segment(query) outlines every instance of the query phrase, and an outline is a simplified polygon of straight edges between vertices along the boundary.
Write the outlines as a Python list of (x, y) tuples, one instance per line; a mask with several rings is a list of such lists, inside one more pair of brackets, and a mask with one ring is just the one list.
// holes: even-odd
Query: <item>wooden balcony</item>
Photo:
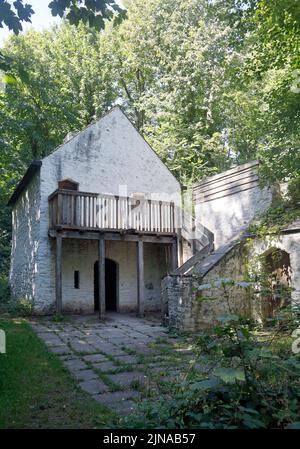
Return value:
[(110, 195), (58, 189), (49, 196), (49, 225), (50, 229), (61, 229), (85, 231), (100, 231), (98, 230), (121, 232), (128, 230), (139, 233), (160, 234), (175, 235), (177, 226), (176, 221), (176, 209), (173, 202), (154, 201), (149, 199), (126, 197)]

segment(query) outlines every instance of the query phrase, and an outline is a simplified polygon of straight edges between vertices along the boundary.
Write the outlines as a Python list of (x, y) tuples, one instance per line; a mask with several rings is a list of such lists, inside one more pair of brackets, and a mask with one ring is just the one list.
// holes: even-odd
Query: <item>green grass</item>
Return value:
[(105, 426), (113, 417), (112, 413), (103, 406), (95, 401), (78, 387), (76, 382), (72, 377), (56, 355), (49, 352), (47, 348), (31, 329), (24, 319), (0, 319), (0, 328), (6, 332), (7, 346), (7, 354), (0, 354), (0, 428), (96, 428)]

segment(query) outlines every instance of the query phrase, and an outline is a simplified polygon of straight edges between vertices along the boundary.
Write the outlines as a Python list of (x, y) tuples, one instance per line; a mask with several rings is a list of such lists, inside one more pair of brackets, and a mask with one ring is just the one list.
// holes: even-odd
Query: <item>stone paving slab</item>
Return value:
[(91, 380), (87, 380), (79, 383), (79, 386), (85, 391), (93, 395), (108, 391), (109, 388), (108, 387), (103, 381), (98, 378), (99, 379)]
[[(48, 344), (49, 349), (57, 354), (62, 362), (70, 371), (72, 375), (78, 382), (79, 386), (96, 400), (111, 408), (121, 415), (126, 415), (134, 411), (137, 406), (136, 400), (142, 401), (142, 394), (134, 389), (136, 382), (141, 383), (146, 387), (151, 386), (156, 373), (161, 374), (164, 379), (177, 373), (169, 371), (165, 374), (163, 365), (168, 356), (159, 353), (159, 347), (152, 348), (148, 345), (160, 338), (167, 342), (169, 338), (163, 327), (157, 324), (131, 316), (115, 314), (102, 321), (96, 316), (76, 316), (68, 318), (68, 322), (55, 323), (48, 321), (31, 323), (33, 328), (44, 342)], [(158, 357), (151, 369), (140, 361), (147, 360), (151, 363), (154, 357)], [(122, 370), (122, 365), (126, 365), (127, 370), (113, 374), (113, 370)], [(112, 383), (119, 387), (119, 391), (110, 391)], [(111, 355), (115, 361), (109, 360)], [(129, 371), (128, 364), (133, 371)], [(105, 374), (102, 379), (101, 372)]]
[(70, 370), (72, 372), (82, 370), (87, 368), (87, 366), (82, 360), (78, 358), (76, 358), (69, 360), (65, 360), (64, 363)]
[(49, 347), (50, 350), (56, 354), (59, 355), (71, 354), (71, 352), (70, 348), (66, 345), (63, 345), (59, 346), (53, 346)]
[(115, 364), (111, 361), (107, 361), (107, 362), (94, 363), (93, 366), (94, 368), (98, 369), (102, 372), (106, 372), (114, 370), (119, 368), (119, 366)]
[(106, 345), (103, 347), (102, 345), (102, 351), (107, 354), (110, 355), (114, 356), (125, 355), (123, 356), (127, 355), (127, 353), (121, 349), (116, 346), (110, 346)]
[(80, 370), (72, 372), (72, 374), (77, 380), (86, 381), (97, 379), (98, 379), (98, 375), (93, 370), (89, 369), (82, 369), (84, 370)]
[(77, 340), (79, 341), (74, 341), (70, 343), (71, 348), (76, 352), (85, 353), (93, 353), (95, 352), (95, 348), (93, 346), (88, 344), (88, 343), (81, 340)]
[(115, 374), (113, 374), (109, 376), (112, 381), (122, 387), (129, 387), (132, 383), (137, 381), (142, 383), (146, 383), (148, 379), (146, 375), (140, 372), (136, 371), (132, 371), (128, 372), (123, 372)]
[(141, 397), (141, 393), (140, 393), (135, 390), (127, 390), (125, 391), (117, 391), (106, 393), (101, 394), (93, 396), (93, 398), (99, 402), (101, 402), (104, 404), (109, 406), (110, 404), (123, 401), (127, 401), (129, 399), (137, 399)]
[(133, 355), (120, 355), (116, 357), (118, 361), (122, 363), (123, 364), (138, 364), (137, 357)]
[(90, 355), (86, 355), (82, 357), (83, 359), (84, 360), (90, 362), (100, 362), (109, 360), (107, 358), (107, 357), (102, 354), (92, 354)]
[(38, 332), (38, 335), (47, 345), (52, 346), (57, 346), (64, 345), (65, 347), (65, 344), (56, 334), (48, 332)]

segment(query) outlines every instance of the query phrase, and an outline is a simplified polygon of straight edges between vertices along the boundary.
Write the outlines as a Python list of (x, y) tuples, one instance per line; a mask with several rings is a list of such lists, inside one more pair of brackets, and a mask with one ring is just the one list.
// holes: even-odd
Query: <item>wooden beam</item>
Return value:
[(55, 266), (56, 288), (56, 311), (57, 313), (61, 313), (62, 309), (62, 237), (60, 233), (58, 233), (56, 237), (56, 261)]
[(143, 241), (141, 238), (137, 243), (137, 297), (138, 315), (140, 316), (144, 316), (144, 302), (145, 298), (144, 291), (144, 252)]
[[(153, 243), (157, 243), (170, 244), (177, 238), (173, 235), (155, 235), (141, 234), (143, 235), (136, 234), (132, 234), (113, 232), (102, 232), (101, 230), (101, 235), (103, 235), (104, 240), (121, 241), (129, 241), (136, 242), (142, 239), (144, 242)], [(99, 232), (88, 231), (70, 230), (62, 230), (60, 232), (63, 238), (79, 239), (86, 240), (99, 240)], [(49, 230), (49, 236), (55, 238), (59, 232), (55, 230)]]
[(98, 255), (99, 262), (98, 263), (98, 274), (99, 284), (98, 282), (99, 288), (99, 317), (104, 319), (105, 315), (105, 241), (103, 237), (104, 236), (100, 234), (98, 237), (99, 238)]

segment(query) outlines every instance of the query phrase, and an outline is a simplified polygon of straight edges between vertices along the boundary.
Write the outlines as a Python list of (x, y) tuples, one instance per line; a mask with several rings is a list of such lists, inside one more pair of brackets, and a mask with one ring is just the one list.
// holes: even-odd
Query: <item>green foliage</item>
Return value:
[(0, 304), (8, 304), (10, 300), (10, 291), (8, 283), (7, 277), (3, 275), (0, 275)]
[[(291, 180), (289, 184), (288, 191), (288, 193), (290, 197), (293, 204), (299, 209), (300, 209), (300, 172), (296, 172)], [(299, 214), (300, 216), (300, 211)]]
[(210, 367), (209, 374), (205, 376), (197, 371), (192, 370), (186, 380), (178, 384), (172, 391), (172, 399), (164, 398), (154, 404), (150, 402), (141, 408), (141, 413), (125, 419), (123, 425), (130, 427), (189, 428), (202, 428), (225, 429), (283, 428), (289, 425), (293, 427), (299, 421), (300, 375), (300, 357), (292, 354), (290, 334), (298, 323), (292, 318), (285, 322), (285, 334), (282, 330), (282, 323), (278, 323), (269, 334), (261, 333), (261, 328), (251, 321), (241, 317), (231, 319), (223, 316), (216, 328), (210, 333), (198, 338), (198, 346), (199, 356), (205, 354), (206, 365)]
[(6, 0), (2, 0), (0, 4), (0, 29), (5, 25), (12, 31), (17, 34), (22, 30), (22, 23), (23, 21), (27, 22), (31, 22), (31, 17), (34, 12), (30, 4), (24, 4), (23, 0), (18, 0), (11, 2)]
[(59, 313), (54, 313), (51, 318), (53, 322), (61, 322), (65, 320), (65, 316)]
[(33, 303), (26, 298), (22, 298), (17, 301), (10, 296), (10, 291), (8, 286), (7, 279), (3, 276), (3, 282), (0, 282), (0, 314), (13, 317), (24, 317), (31, 316), (33, 312)]
[[(105, 24), (105, 19), (112, 19), (114, 11), (124, 15), (124, 10), (118, 6), (114, 0), (53, 0), (48, 5), (53, 16), (65, 16), (68, 21), (72, 24), (78, 25), (81, 20), (98, 30), (103, 29)], [(0, 4), (0, 29), (5, 25), (17, 35), (22, 29), (22, 22), (31, 22), (31, 17), (34, 13), (31, 5), (26, 3), (25, 5), (23, 0), (7, 1), (9, 0), (2, 0)]]
[[(294, 206), (294, 199), (291, 201), (287, 201), (283, 200), (276, 203), (267, 210), (260, 218), (253, 221), (249, 228), (249, 232), (255, 234), (259, 236), (264, 236), (272, 234), (277, 234), (283, 229), (296, 220), (300, 218), (300, 205), (297, 201)], [(298, 193), (297, 186), (294, 182), (290, 185), (292, 190), (295, 185), (295, 192), (291, 193), (296, 200)]]
[(77, 382), (70, 374), (56, 355), (51, 353), (26, 322), (22, 319), (0, 319), (0, 328), (6, 332), (7, 352), (0, 355), (0, 428), (32, 429), (37, 428), (99, 428), (107, 425), (108, 420), (112, 420), (112, 413), (103, 406), (92, 399), (90, 395), (78, 388)]
[(118, 83), (119, 91), (125, 107), (137, 126), (180, 180), (185, 183), (202, 178), (206, 175), (215, 173), (229, 166), (228, 151), (222, 133), (222, 116), (225, 105), (222, 99), (231, 81), (229, 70), (235, 64), (235, 60), (227, 51), (231, 31), (215, 17), (214, 12), (204, 0), (172, 1), (151, 0), (147, 5), (139, 0), (127, 2), (127, 19), (117, 28), (107, 27), (104, 48), (111, 62), (111, 68)]
[[(250, 318), (232, 313), (230, 301), (233, 287), (248, 290), (253, 284), (247, 281), (237, 282), (231, 279), (219, 279), (203, 286), (204, 291), (218, 287), (224, 289), (224, 299), (228, 307), (228, 313), (218, 317), (216, 326), (210, 331), (196, 337), (197, 356), (181, 381), (172, 385), (169, 395), (154, 403), (150, 401), (141, 406), (140, 412), (133, 416), (126, 418), (122, 424), (128, 427), (240, 429), (297, 427), (300, 416), (299, 404), (300, 396), (300, 360), (299, 351), (295, 351), (292, 337), (299, 337), (300, 308), (295, 306), (283, 306), (275, 319), (270, 320), (268, 330)], [(202, 370), (195, 366), (203, 366)]]
[(114, 12), (118, 12), (124, 16), (124, 10), (117, 4), (115, 0), (54, 0), (49, 3), (49, 7), (51, 10), (53, 16), (65, 17), (71, 25), (78, 25), (81, 21), (98, 30), (104, 29), (105, 19), (112, 19)]

